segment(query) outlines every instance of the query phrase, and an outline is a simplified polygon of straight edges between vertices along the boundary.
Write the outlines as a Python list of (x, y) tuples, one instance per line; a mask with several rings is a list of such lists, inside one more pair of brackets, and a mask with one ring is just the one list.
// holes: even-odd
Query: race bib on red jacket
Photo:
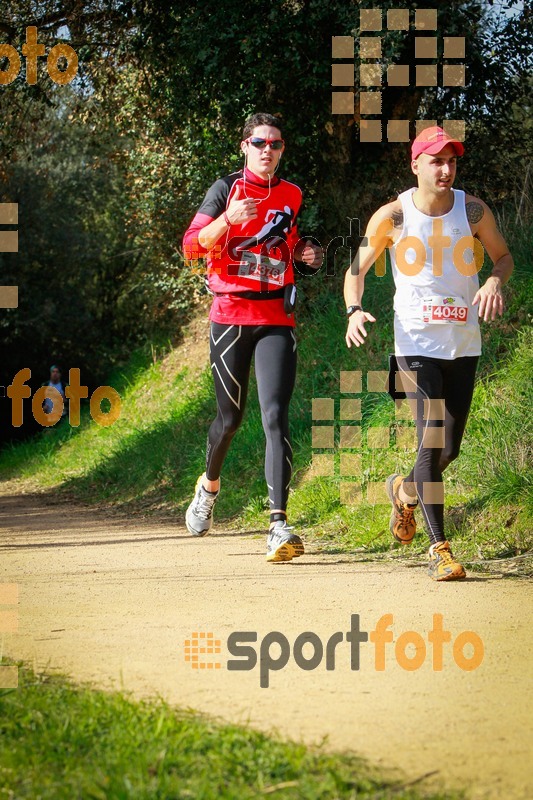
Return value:
[[(298, 239), (296, 220), (301, 204), (302, 193), (299, 187), (291, 182), (274, 178), (269, 185), (247, 171), (245, 180), (242, 173), (235, 173), (216, 182), (210, 189), (184, 237), (184, 248), (186, 256), (205, 255), (207, 259), (207, 275), (210, 289), (216, 293), (228, 293), (241, 291), (278, 289), (294, 281), (293, 266), (293, 251)], [(239, 199), (247, 197), (257, 200), (257, 217), (241, 224), (232, 226), (218, 240), (212, 250), (207, 252), (198, 244), (197, 231), (226, 210), (238, 188)]]

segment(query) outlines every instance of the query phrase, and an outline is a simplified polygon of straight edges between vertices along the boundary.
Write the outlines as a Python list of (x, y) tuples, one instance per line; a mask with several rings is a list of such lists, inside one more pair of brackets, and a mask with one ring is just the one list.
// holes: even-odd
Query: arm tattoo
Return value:
[(484, 214), (484, 210), (482, 205), (480, 203), (472, 201), (467, 203), (466, 206), (467, 220), (468, 218), (469, 223), (474, 224), (478, 223), (482, 218)]
[(403, 210), (399, 210), (401, 211), (394, 211), (392, 212), (392, 216), (393, 224), (395, 228), (402, 228), (404, 219)]

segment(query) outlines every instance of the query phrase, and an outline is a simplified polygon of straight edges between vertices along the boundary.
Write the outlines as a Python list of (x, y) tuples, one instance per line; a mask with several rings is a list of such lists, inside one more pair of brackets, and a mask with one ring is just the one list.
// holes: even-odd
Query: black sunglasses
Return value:
[(264, 149), (268, 145), (274, 150), (281, 150), (284, 145), (284, 139), (265, 139), (257, 137), (250, 137), (244, 141), (249, 143), (258, 149)]

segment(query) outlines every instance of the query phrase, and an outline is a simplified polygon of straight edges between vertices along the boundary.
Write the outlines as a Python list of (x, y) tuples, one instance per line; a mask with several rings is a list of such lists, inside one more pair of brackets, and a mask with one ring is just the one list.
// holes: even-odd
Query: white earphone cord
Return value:
[[(249, 197), (246, 191), (246, 177), (247, 159), (247, 155), (246, 151), (243, 151), (244, 158), (243, 179), (243, 192), (246, 199), (255, 199), (250, 197)], [(268, 193), (265, 198), (260, 198), (259, 202), (267, 201), (270, 196), (271, 192), (271, 176), (269, 173), (268, 178)], [(225, 242), (222, 251), (226, 251), (227, 246), (230, 228), (226, 232)], [(227, 210), (229, 206), (230, 198), (229, 193), (226, 202), (225, 210)], [(275, 174), (279, 166), (279, 162), (282, 154), (280, 154), (280, 159), (279, 159), (273, 174)]]
[[(244, 157), (245, 161), (243, 171), (243, 188), (244, 196), (248, 199), (255, 199), (248, 196), (246, 192), (246, 178), (247, 158), (247, 154), (248, 153), (244, 152)], [(260, 198), (259, 202), (267, 201), (270, 196), (271, 192), (271, 176), (269, 173), (268, 178), (269, 187), (268, 185), (268, 193), (265, 198)], [(279, 159), (274, 172), (276, 172), (279, 165)]]
[[(246, 199), (255, 199), (250, 197), (249, 197), (246, 191), (246, 179), (247, 157), (247, 153), (243, 151), (244, 158), (243, 179), (243, 192)], [(271, 177), (269, 173), (269, 181), (268, 194), (263, 198), (259, 199), (259, 203), (265, 201), (270, 197), (271, 191)], [(225, 243), (224, 244), (223, 251), (227, 249), (228, 238), (230, 229), (226, 231)], [(225, 210), (227, 211), (230, 201), (230, 195), (228, 194)], [(279, 165), (279, 160), (276, 166), (276, 171)]]

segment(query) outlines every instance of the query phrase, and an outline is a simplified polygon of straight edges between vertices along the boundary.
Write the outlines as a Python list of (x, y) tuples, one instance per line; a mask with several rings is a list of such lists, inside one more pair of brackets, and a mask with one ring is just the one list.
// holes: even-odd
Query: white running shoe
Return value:
[(288, 526), (286, 520), (278, 520), (270, 530), (267, 539), (267, 549), (266, 560), (270, 562), (276, 562), (289, 561), (304, 554), (304, 546), (302, 540), (296, 534), (292, 533), (293, 528)]
[(194, 536), (205, 536), (209, 531), (213, 523), (213, 507), (219, 495), (220, 490), (215, 493), (209, 492), (205, 489), (202, 484), (205, 473), (198, 478), (195, 489), (195, 495), (187, 510), (185, 518), (187, 528), (190, 534)]

